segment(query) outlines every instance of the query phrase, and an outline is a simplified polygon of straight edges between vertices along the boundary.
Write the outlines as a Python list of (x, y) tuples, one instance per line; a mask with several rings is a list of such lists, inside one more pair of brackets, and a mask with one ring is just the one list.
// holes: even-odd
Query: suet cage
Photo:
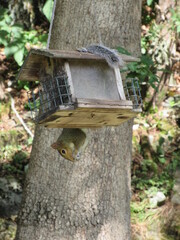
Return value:
[(134, 111), (136, 109), (138, 109), (142, 107), (142, 99), (140, 90), (139, 83), (137, 78), (127, 78), (126, 80), (125, 78), (124, 88), (127, 101), (128, 100), (132, 101)]
[(49, 75), (50, 74), (44, 75), (43, 76), (43, 77), (39, 84), (38, 91), (36, 91), (36, 95), (33, 91), (28, 91), (28, 104), (31, 111), (32, 118), (38, 123), (39, 122), (58, 110), (59, 109), (63, 109), (61, 108), (63, 105), (63, 108), (73, 106), (72, 97), (70, 90), (70, 86), (68, 83), (68, 78), (65, 72), (57, 72), (59, 73), (54, 73), (53, 76)]

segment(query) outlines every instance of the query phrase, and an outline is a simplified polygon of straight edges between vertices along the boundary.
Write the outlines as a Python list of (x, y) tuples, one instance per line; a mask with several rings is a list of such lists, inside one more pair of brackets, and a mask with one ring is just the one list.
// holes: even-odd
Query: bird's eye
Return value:
[(66, 154), (66, 150), (62, 149), (61, 152), (64, 156)]

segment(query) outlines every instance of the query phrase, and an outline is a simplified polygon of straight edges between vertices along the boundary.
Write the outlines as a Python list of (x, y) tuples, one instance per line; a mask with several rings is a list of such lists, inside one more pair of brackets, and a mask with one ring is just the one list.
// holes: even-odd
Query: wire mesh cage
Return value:
[(134, 78), (127, 78), (125, 81), (124, 87), (125, 93), (127, 100), (128, 100), (132, 101), (133, 105), (133, 109), (137, 109), (141, 107), (142, 105), (142, 99), (140, 91), (139, 82), (138, 84), (138, 79)]
[(52, 76), (48, 74), (42, 76), (42, 79), (40, 80), (40, 84), (38, 88), (38, 91), (34, 92), (34, 91), (28, 93), (28, 104), (30, 108), (32, 114), (32, 118), (37, 122), (41, 121), (42, 120), (59, 109), (60, 109), (60, 106), (69, 106), (73, 105), (70, 89), (70, 85), (68, 83), (68, 78), (66, 73), (64, 72), (58, 72)]

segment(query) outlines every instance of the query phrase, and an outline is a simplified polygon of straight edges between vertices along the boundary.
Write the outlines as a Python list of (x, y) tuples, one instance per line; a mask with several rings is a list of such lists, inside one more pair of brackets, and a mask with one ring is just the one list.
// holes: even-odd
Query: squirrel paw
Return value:
[(88, 52), (86, 48), (84, 47), (80, 48), (75, 49), (80, 52)]

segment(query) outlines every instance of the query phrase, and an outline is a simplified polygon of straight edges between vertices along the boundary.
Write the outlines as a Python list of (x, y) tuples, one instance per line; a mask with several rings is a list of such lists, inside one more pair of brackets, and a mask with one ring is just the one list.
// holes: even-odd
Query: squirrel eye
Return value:
[(66, 150), (62, 149), (61, 152), (64, 156), (66, 154)]

